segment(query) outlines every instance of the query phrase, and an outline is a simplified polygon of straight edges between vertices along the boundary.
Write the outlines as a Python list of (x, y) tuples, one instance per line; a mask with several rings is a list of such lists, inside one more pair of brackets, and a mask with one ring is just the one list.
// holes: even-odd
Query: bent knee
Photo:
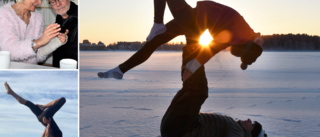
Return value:
[(58, 100), (61, 102), (65, 103), (66, 101), (65, 97), (62, 97)]

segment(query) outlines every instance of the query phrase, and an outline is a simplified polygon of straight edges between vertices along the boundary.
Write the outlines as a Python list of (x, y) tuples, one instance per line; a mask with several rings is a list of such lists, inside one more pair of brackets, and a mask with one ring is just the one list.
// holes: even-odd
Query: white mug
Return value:
[(77, 61), (73, 59), (63, 59), (59, 61), (60, 65), (60, 69), (77, 69)]
[(9, 69), (10, 63), (10, 52), (8, 51), (0, 51), (0, 69)]

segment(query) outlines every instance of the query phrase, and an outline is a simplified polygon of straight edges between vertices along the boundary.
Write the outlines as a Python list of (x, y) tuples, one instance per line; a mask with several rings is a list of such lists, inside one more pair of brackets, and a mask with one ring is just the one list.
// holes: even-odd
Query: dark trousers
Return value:
[(161, 123), (161, 133), (162, 137), (180, 137), (193, 129), (197, 124), (200, 111), (202, 105), (208, 96), (208, 90), (204, 67), (201, 67), (187, 80), (183, 83), (183, 87), (178, 92), (173, 99), (164, 116)]
[(154, 22), (157, 23), (163, 23), (163, 19), (166, 3), (167, 3), (170, 10), (172, 14), (175, 19), (179, 19), (183, 17), (188, 17), (184, 15), (190, 15), (192, 11), (184, 10), (186, 8), (192, 8), (184, 1), (186, 0), (154, 0)]
[(168, 42), (174, 38), (179, 35), (184, 35), (186, 36), (187, 46), (188, 47), (198, 46), (198, 42), (201, 35), (201, 33), (197, 25), (196, 24), (196, 14), (195, 9), (193, 9), (183, 0), (171, 0), (170, 2), (168, 1), (167, 0), (169, 7), (174, 7), (171, 5), (179, 5), (179, 7), (184, 7), (178, 11), (176, 10), (175, 9), (174, 15), (176, 15), (175, 18), (166, 24), (166, 28), (167, 28), (166, 32), (157, 36), (150, 41), (146, 43), (143, 47), (127, 60), (123, 63), (119, 65), (120, 70), (124, 73), (136, 66), (146, 61), (159, 46)]
[(26, 101), (25, 105), (32, 111), (37, 118), (38, 118), (39, 122), (43, 123), (43, 120), (42, 122), (43, 117), (46, 117), (46, 119), (51, 119), (49, 132), (50, 132), (52, 136), (57, 137), (62, 137), (62, 133), (60, 129), (56, 123), (53, 118), (54, 114), (63, 106), (66, 101), (64, 97), (62, 97), (52, 106), (43, 111), (37, 106), (31, 102), (30, 101)]
[(48, 108), (41, 113), (38, 117), (39, 120), (40, 118), (42, 122), (42, 118), (45, 117), (46, 117), (46, 119), (52, 118), (50, 119), (52, 119), (55, 113), (63, 106), (66, 101), (67, 100), (63, 97), (61, 98), (56, 102), (55, 103), (54, 105)]

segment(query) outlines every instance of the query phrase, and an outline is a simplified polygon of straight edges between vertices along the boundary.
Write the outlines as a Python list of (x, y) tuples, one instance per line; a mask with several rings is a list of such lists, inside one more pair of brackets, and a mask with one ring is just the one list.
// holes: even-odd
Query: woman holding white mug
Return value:
[(17, 3), (11, 2), (0, 8), (0, 50), (5, 51), (9, 51), (11, 54), (11, 61), (22, 62), (34, 64), (45, 60), (49, 54), (65, 43), (66, 43), (68, 30), (64, 33), (58, 33), (61, 29), (59, 24), (54, 23), (49, 25), (44, 29), (44, 23), (42, 15), (39, 12), (35, 11), (37, 6), (43, 2), (40, 0), (17, 0)]

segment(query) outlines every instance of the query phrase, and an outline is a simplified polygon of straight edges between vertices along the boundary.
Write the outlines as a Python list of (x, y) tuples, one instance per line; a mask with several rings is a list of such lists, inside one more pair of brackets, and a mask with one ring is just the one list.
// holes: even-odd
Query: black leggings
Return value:
[(67, 100), (63, 97), (62, 97), (52, 106), (43, 111), (37, 106), (31, 102), (30, 101), (26, 101), (25, 105), (32, 111), (37, 118), (39, 122), (43, 123), (43, 117), (47, 117), (45, 118), (49, 120), (49, 118), (51, 119), (49, 131), (50, 135), (52, 135), (56, 137), (62, 137), (62, 133), (60, 129), (56, 123), (53, 118), (54, 114), (63, 106), (66, 101)]
[[(183, 7), (182, 9), (178, 10), (173, 10), (176, 12), (171, 11), (175, 14), (175, 18), (166, 24), (166, 28), (167, 28), (166, 32), (159, 35), (154, 38), (150, 41), (146, 43), (143, 47), (127, 60), (123, 63), (119, 65), (120, 70), (124, 73), (136, 66), (139, 65), (147, 60), (157, 48), (163, 44), (168, 42), (174, 38), (179, 35), (185, 35), (186, 37), (187, 44), (190, 48), (190, 45), (197, 45), (199, 39), (201, 35), (201, 33), (197, 25), (196, 24), (196, 10), (192, 8), (183, 0), (167, 0), (169, 7), (173, 7), (169, 9), (173, 9), (174, 5), (180, 5), (177, 7)], [(186, 62), (185, 60), (182, 62)]]
[(25, 105), (32, 111), (37, 118), (38, 118), (39, 122), (43, 122), (42, 120), (45, 115), (46, 119), (52, 118), (50, 119), (52, 119), (55, 113), (63, 106), (66, 101), (64, 97), (63, 97), (61, 98), (52, 106), (43, 111), (37, 106), (31, 102), (30, 101), (26, 101)]
[(38, 117), (39, 120), (40, 118), (42, 122), (42, 118), (45, 117), (46, 117), (46, 119), (52, 118), (50, 119), (52, 119), (55, 113), (63, 106), (66, 101), (67, 100), (63, 97), (61, 98), (56, 102), (55, 103), (54, 105), (48, 108), (41, 113)]
[[(175, 19), (179, 19), (185, 16), (186, 15), (190, 15), (191, 13), (192, 12), (184, 9), (187, 8), (192, 8), (184, 1), (186, 0), (154, 0), (154, 22), (157, 23), (163, 23), (163, 19), (166, 3), (167, 2), (169, 8), (172, 14)], [(181, 16), (182, 15), (184, 16)]]
[(40, 113), (44, 112), (37, 106), (31, 102), (27, 100), (25, 104), (23, 105), (26, 105), (34, 114), (34, 115), (38, 117), (40, 115), (42, 114)]
[(193, 129), (198, 123), (198, 118), (201, 106), (204, 102), (208, 96), (208, 90), (204, 67), (202, 66), (187, 80), (183, 84), (182, 89), (176, 94), (161, 121), (161, 137), (179, 137), (184, 135)]

